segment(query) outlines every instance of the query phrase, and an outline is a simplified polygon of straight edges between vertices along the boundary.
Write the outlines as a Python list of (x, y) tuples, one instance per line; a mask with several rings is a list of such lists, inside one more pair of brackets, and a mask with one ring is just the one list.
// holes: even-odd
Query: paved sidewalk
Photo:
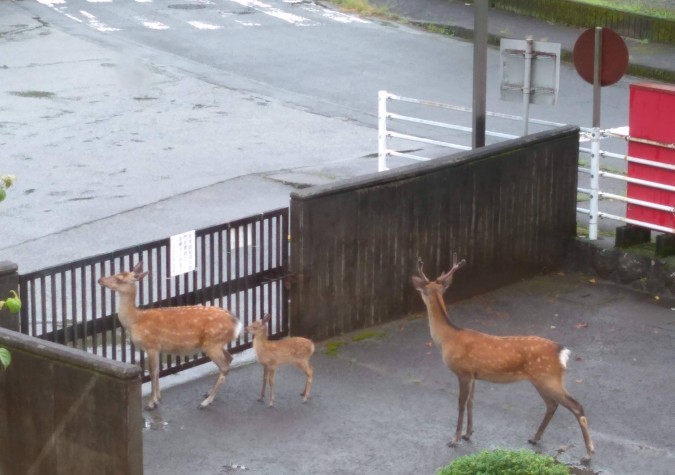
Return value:
[[(544, 404), (529, 383), (505, 385), (478, 382), (475, 397), (475, 432), (472, 441), (452, 450), (446, 447), (456, 424), (457, 380), (442, 364), (438, 348), (431, 346), (426, 318), (409, 318), (333, 340), (344, 343), (335, 357), (325, 354), (326, 342), (319, 342), (313, 361), (315, 376), (312, 397), (303, 405), (299, 395), (305, 380), (296, 368), (282, 367), (276, 378), (276, 406), (272, 409), (257, 401), (263, 372), (259, 364), (244, 366), (232, 371), (211, 408), (197, 410), (202, 393), (211, 385), (216, 371), (194, 381), (165, 389), (161, 408), (152, 413), (143, 412), (150, 427), (144, 433), (145, 474), (175, 474), (431, 474), (457, 456), (498, 447), (524, 449), (544, 414)], [(671, 421), (665, 416), (670, 409), (675, 380), (670, 377), (674, 353), (675, 305), (617, 286), (590, 282), (588, 276), (553, 275), (536, 278), (449, 306), (451, 317), (460, 325), (490, 333), (540, 335), (554, 339), (573, 349), (567, 379), (568, 391), (585, 406), (597, 451), (591, 469), (604, 474), (671, 474), (675, 459)], [(546, 454), (560, 453), (559, 460), (576, 464), (584, 453), (581, 432), (572, 414), (561, 408), (555, 415), (539, 447)], [(373, 338), (355, 341), (370, 334)]]
[[(473, 5), (463, 2), (444, 0), (426, 0), (422, 1), (398, 0), (370, 0), (371, 4), (384, 7), (390, 12), (413, 23), (450, 26), (457, 36), (468, 38), (472, 37), (474, 24), (473, 15)], [(561, 44), (561, 50), (570, 54), (578, 37), (585, 29), (552, 24), (545, 21), (521, 16), (495, 9), (490, 9), (488, 15), (488, 34), (501, 38), (524, 39), (531, 34), (535, 41), (545, 41)], [(675, 75), (675, 45), (644, 42), (626, 38), (630, 64), (639, 66), (646, 71), (656, 72), (661, 69)]]

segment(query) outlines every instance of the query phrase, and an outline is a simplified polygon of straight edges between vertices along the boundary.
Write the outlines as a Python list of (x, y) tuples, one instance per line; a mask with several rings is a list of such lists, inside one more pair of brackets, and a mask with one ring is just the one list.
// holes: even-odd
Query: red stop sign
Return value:
[[(602, 28), (601, 41), (601, 67), (600, 80), (601, 86), (607, 86), (616, 83), (625, 73), (627, 69), (629, 59), (627, 46), (624, 41), (617, 33), (610, 29), (606, 28)], [(591, 28), (583, 32), (576, 41), (573, 52), (573, 59), (575, 67), (580, 76), (586, 81), (593, 84), (594, 70), (595, 35), (595, 28)]]

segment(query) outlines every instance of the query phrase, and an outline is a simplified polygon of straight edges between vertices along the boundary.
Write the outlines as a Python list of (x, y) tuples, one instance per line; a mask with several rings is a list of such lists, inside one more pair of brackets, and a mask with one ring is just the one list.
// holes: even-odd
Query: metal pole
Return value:
[(600, 159), (600, 129), (597, 127), (593, 129), (591, 141), (590, 188), (591, 194), (589, 206), (589, 240), (597, 240), (598, 236), (599, 197)]
[(474, 32), (473, 81), (472, 136), (472, 144), (473, 148), (483, 147), (485, 143), (486, 115), (487, 39), (487, 30), (488, 0), (474, 0)]
[(590, 183), (591, 191), (589, 225), (589, 240), (597, 240), (598, 234), (599, 199), (600, 157), (600, 121), (602, 57), (602, 27), (596, 27), (595, 32), (594, 65), (593, 106), (593, 128), (591, 146), (591, 170)]
[(387, 148), (386, 147), (386, 138), (387, 134), (386, 130), (387, 122), (387, 113), (386, 111), (387, 95), (386, 91), (379, 91), (378, 94), (378, 171), (384, 171), (388, 170), (386, 163)]
[(602, 35), (603, 27), (596, 27), (595, 30), (594, 66), (593, 102), (593, 120), (592, 127), (596, 128), (600, 127), (601, 99), (601, 84), (602, 62)]
[(526, 38), (526, 46), (524, 60), (525, 58), (523, 88), (523, 111), (524, 125), (523, 134), (524, 136), (528, 134), (529, 120), (529, 109), (531, 98), (531, 66), (533, 55), (533, 39), (531, 35)]

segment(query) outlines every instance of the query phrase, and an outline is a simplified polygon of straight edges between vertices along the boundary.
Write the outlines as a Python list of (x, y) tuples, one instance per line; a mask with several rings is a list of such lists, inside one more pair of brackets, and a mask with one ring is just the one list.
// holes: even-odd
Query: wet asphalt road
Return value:
[[(470, 106), (472, 44), (379, 20), (342, 15), (310, 2), (223, 0), (204, 2), (105, 2), (28, 0), (20, 2), (0, 2), (0, 42), (3, 120), (0, 135), (3, 173), (15, 173), (20, 179), (0, 210), (4, 225), (0, 248), (0, 258), (16, 261), (23, 272), (156, 239), (286, 205), (293, 188), (375, 172), (377, 91), (383, 89), (410, 96)], [(560, 100), (556, 107), (533, 106), (531, 116), (563, 122), (580, 122), (589, 106), (590, 88), (579, 79), (569, 65), (562, 66)], [(624, 125), (626, 118), (628, 79), (603, 92), (605, 125)], [(498, 100), (498, 53), (489, 50), (488, 109), (519, 114), (522, 105)], [(519, 133), (519, 123), (494, 124), (503, 131)], [(469, 143), (468, 135), (452, 132), (444, 138)], [(451, 115), (443, 119), (468, 124), (471, 117)], [(391, 167), (409, 162), (390, 159)], [(426, 147), (430, 157), (442, 152)]]

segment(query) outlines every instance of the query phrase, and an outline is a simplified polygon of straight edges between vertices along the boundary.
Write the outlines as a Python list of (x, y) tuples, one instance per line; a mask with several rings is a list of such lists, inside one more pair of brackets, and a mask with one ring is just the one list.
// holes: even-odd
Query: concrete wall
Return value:
[(576, 233), (576, 200), (578, 145), (578, 128), (565, 127), (483, 148), (334, 184), (305, 189), (291, 194), (291, 268), (294, 278), (291, 294), (290, 333), (320, 339), (399, 318), (409, 312), (422, 310), (422, 302), (410, 284), (410, 276), (415, 272), (418, 255), (424, 260), (426, 273), (431, 279), (451, 267), (453, 250), (468, 262), (455, 279), (449, 298), (459, 298), (483, 292), (556, 267)]
[(0, 328), (0, 346), (11, 350), (12, 362), (5, 372), (0, 371), (0, 471), (3, 475), (94, 474), (139, 474), (143, 473), (142, 456), (141, 375), (139, 367), (117, 362), (8, 330)]

